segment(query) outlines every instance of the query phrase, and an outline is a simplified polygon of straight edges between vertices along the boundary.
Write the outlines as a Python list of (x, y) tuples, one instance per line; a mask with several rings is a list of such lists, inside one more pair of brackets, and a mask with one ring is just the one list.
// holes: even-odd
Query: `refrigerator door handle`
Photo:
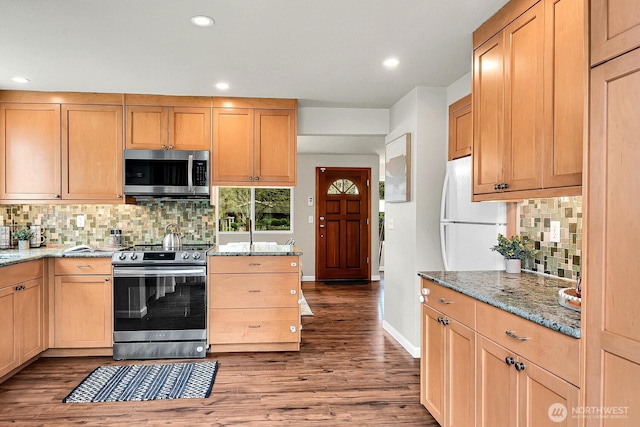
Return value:
[(447, 224), (445, 223), (440, 223), (440, 230), (441, 250), (444, 268), (445, 271), (449, 271), (449, 267), (447, 259), (446, 247), (445, 228)]
[(442, 221), (446, 219), (445, 217), (446, 211), (446, 206), (448, 191), (448, 187), (450, 179), (450, 171), (448, 166), (447, 168), (444, 179), (442, 192), (441, 199), (440, 220)]

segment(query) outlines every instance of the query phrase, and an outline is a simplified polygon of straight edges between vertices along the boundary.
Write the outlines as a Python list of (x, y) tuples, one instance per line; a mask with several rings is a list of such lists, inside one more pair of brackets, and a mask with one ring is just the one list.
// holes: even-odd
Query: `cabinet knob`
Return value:
[(120, 198), (121, 200), (122, 196), (121, 194), (117, 194), (116, 196), (119, 200)]
[(442, 324), (446, 326), (447, 325), (449, 325), (450, 321), (448, 319), (444, 318), (443, 317)]
[(290, 330), (292, 334), (293, 333), (297, 332), (297, 328), (294, 326), (290, 326)]
[(62, 197), (58, 194), (56, 194), (55, 193), (54, 198), (58, 199)]
[(428, 288), (422, 288), (421, 293), (426, 296), (430, 294), (430, 289)]
[(494, 184), (494, 190), (498, 190), (500, 187), (500, 185), (498, 184)]
[(291, 262), (290, 265), (292, 267), (297, 267), (297, 263), (295, 262)]
[(290, 293), (291, 295), (295, 295), (297, 294), (297, 290), (293, 289), (291, 291), (290, 289)]
[(425, 303), (426, 300), (424, 296), (422, 295), (420, 295), (419, 298), (420, 303)]
[(167, 146), (163, 144), (161, 147), (164, 151), (165, 150), (167, 149)]
[(253, 177), (251, 176), (249, 176), (249, 181), (253, 181)]
[(515, 359), (513, 357), (509, 356), (505, 358), (505, 363), (510, 366), (515, 364)]
[(255, 179), (257, 181), (261, 180), (260, 179), (260, 177), (256, 176)]
[(526, 366), (523, 362), (516, 362), (514, 366), (516, 370), (520, 372), (525, 370)]
[(170, 146), (169, 144), (168, 149), (173, 149), (174, 148), (171, 144)]
[(504, 183), (502, 188), (505, 189), (507, 189), (509, 187), (508, 183)]
[(109, 277), (105, 277), (105, 281), (108, 282), (112, 279)]

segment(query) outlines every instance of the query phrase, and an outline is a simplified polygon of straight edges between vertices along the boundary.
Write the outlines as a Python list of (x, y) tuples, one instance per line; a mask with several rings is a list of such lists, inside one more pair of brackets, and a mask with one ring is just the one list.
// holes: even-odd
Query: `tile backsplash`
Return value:
[[(527, 236), (534, 242), (535, 248), (540, 251), (536, 256), (534, 261), (536, 270), (560, 277), (575, 279), (581, 272), (582, 242), (582, 196), (572, 196), (570, 197), (562, 197), (524, 200), (520, 206), (520, 231), (523, 236)], [(551, 242), (550, 221), (560, 221), (560, 243)], [(534, 269), (533, 265), (527, 265), (528, 268)]]
[[(44, 204), (6, 205), (0, 206), (0, 225), (40, 225), (45, 228), (46, 244), (65, 245), (87, 244), (98, 246), (108, 246), (110, 228), (121, 228), (123, 236), (123, 244), (152, 243), (161, 244), (167, 224), (174, 223), (179, 225), (184, 235), (183, 243), (211, 243), (215, 241), (215, 208), (209, 204), (209, 200), (178, 200), (151, 199), (138, 201), (137, 205), (48, 205)], [(78, 215), (85, 215), (85, 227), (78, 228), (76, 224)]]

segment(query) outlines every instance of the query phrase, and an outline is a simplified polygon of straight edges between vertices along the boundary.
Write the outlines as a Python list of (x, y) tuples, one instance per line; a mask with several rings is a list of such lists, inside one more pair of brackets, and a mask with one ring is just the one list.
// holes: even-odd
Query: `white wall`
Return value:
[(301, 107), (298, 110), (298, 135), (386, 135), (389, 131), (389, 109), (381, 109), (333, 108), (323, 108)]
[[(294, 216), (295, 231), (293, 236), (296, 241), (296, 245), (303, 251), (302, 262), (303, 280), (315, 280), (315, 233), (317, 225), (317, 219), (315, 215), (316, 204), (315, 199), (316, 182), (315, 181), (316, 167), (354, 167), (371, 169), (371, 204), (372, 210), (370, 214), (371, 232), (371, 252), (370, 256), (372, 280), (379, 280), (378, 249), (378, 221), (379, 199), (378, 189), (379, 173), (379, 159), (377, 155), (352, 155), (348, 154), (334, 155), (308, 154), (298, 154), (298, 184), (295, 189)], [(307, 206), (307, 199), (310, 195), (314, 197), (314, 207)], [(309, 215), (314, 217), (314, 222), (310, 224), (308, 220)]]
[(446, 162), (447, 132), (446, 127), (447, 119), (446, 88), (417, 87), (391, 107), (390, 116), (390, 133), (385, 140), (388, 142), (407, 132), (411, 133), (411, 201), (406, 203), (386, 203), (385, 208), (385, 266), (384, 327), (415, 357), (419, 357), (420, 337), (420, 304), (418, 300), (420, 285), (417, 270), (439, 270), (443, 268), (439, 248), (439, 213), (440, 197)]

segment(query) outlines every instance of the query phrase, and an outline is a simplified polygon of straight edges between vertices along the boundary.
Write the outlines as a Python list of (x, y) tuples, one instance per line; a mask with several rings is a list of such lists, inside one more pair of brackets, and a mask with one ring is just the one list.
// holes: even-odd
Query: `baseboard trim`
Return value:
[(414, 346), (392, 326), (386, 321), (382, 322), (383, 329), (391, 335), (409, 354), (415, 358), (420, 358), (420, 348)]

